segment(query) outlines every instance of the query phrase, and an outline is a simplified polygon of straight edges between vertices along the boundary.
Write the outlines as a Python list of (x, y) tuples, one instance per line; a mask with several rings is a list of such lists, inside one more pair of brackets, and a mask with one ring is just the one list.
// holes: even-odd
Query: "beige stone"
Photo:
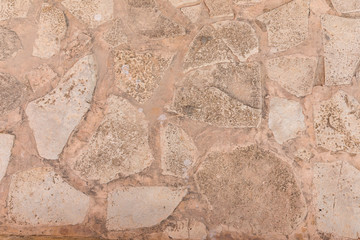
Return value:
[(9, 218), (16, 224), (37, 226), (42, 225), (58, 226), (63, 225), (72, 225), (82, 223), (87, 213), (89, 205), (89, 197), (74, 188), (67, 183), (56, 173), (49, 168), (35, 168), (33, 169), (17, 173), (11, 177), (11, 181), (8, 200), (9, 212)]
[(26, 113), (28, 117), (29, 124), (33, 131), (40, 156), (49, 159), (57, 159), (62, 151), (71, 133), (81, 120), (83, 116), (89, 109), (97, 79), (97, 69), (94, 57), (92, 55), (88, 55), (79, 60), (65, 75), (55, 89), (43, 97), (29, 103), (26, 109)]
[(346, 1), (338, 0), (331, 0), (332, 3), (334, 7), (338, 12), (343, 13), (350, 13), (359, 12), (360, 10), (360, 2), (356, 0), (350, 0)]
[(183, 14), (188, 18), (189, 18), (192, 23), (193, 23), (197, 22), (200, 17), (201, 13), (203, 8), (202, 5), (196, 5), (194, 6), (184, 7), (180, 9)]
[(360, 113), (360, 104), (355, 98), (342, 91), (338, 91), (332, 98), (314, 106), (314, 125), (316, 137), (316, 141), (318, 145), (332, 151), (344, 151), (352, 153), (360, 153), (360, 119), (359, 121)]
[(265, 234), (271, 232), (289, 234), (295, 229), (305, 216), (306, 212), (305, 201), (289, 165), (280, 159), (272, 153), (254, 145), (237, 149), (227, 152), (213, 151), (208, 154), (200, 166), (195, 179), (201, 192), (207, 199), (211, 206), (210, 217), (212, 222), (229, 226), (244, 232), (250, 232), (253, 234)]
[(290, 56), (284, 56), (271, 59), (266, 61), (266, 65), (268, 77), (273, 81), (277, 82), (282, 87), (290, 93), (298, 97), (303, 97), (312, 93), (312, 90), (314, 83), (316, 67), (317, 67), (317, 62), (316, 58), (292, 55)]
[(51, 69), (49, 65), (45, 64), (43, 64), (38, 67), (33, 69), (25, 75), (25, 77), (28, 81), (34, 93), (35, 92), (36, 92), (44, 88), (44, 87), (51, 86), (51, 83), (53, 83), (57, 77), (57, 74)]
[(24, 98), (25, 90), (25, 86), (14, 77), (12, 75), (5, 73), (0, 73), (0, 100), (1, 98), (0, 105), (0, 115), (3, 115), (10, 111), (14, 110), (21, 105), (22, 102)]
[(170, 226), (166, 227), (165, 231), (164, 232), (172, 239), (189, 239), (189, 221), (187, 218), (186, 220), (178, 221), (173, 224)]
[(102, 183), (106, 183), (115, 179), (121, 176), (128, 176), (142, 171), (152, 163), (153, 157), (148, 142), (149, 141), (148, 124), (143, 113), (139, 111), (126, 100), (113, 95), (108, 98), (107, 104), (108, 108), (107, 113), (96, 131), (89, 141), (88, 146), (84, 148), (74, 165), (71, 167), (80, 173), (80, 175), (86, 179), (94, 180), (98, 180)]
[(192, 220), (191, 219), (189, 226), (189, 239), (194, 240), (202, 240), (206, 239), (207, 233), (206, 226), (201, 222), (196, 221)]
[(127, 43), (127, 37), (124, 30), (125, 27), (121, 19), (119, 18), (114, 20), (112, 25), (110, 29), (106, 32), (104, 37), (105, 41), (114, 47), (116, 47), (120, 45), (120, 44)]
[(234, 14), (233, 10), (232, 9), (232, 4), (231, 0), (221, 0), (223, 1), (215, 0), (204, 0), (204, 1), (206, 5), (209, 10), (209, 14), (211, 18), (222, 18), (224, 17), (229, 18), (233, 18)]
[(15, 32), (4, 27), (0, 26), (0, 61), (3, 61), (10, 58), (15, 56), (17, 53), (22, 47), (21, 41), (20, 40), (18, 36)]
[(71, 35), (70, 39), (66, 42), (64, 48), (63, 46), (62, 56), (60, 57), (63, 57), (68, 60), (72, 60), (77, 59), (85, 55), (83, 54), (91, 51), (92, 43), (92, 38), (90, 34), (79, 31), (76, 31), (75, 33)]
[(180, 7), (188, 6), (191, 5), (198, 4), (202, 1), (200, 0), (169, 0), (172, 5), (177, 8)]
[(309, 0), (294, 0), (290, 2), (272, 10), (261, 15), (256, 19), (266, 25), (268, 36), (268, 44), (271, 49), (271, 52), (275, 52), (284, 51), (298, 45), (304, 41), (308, 36), (308, 26), (309, 4)]
[(304, 120), (304, 117), (300, 103), (294, 101), (276, 97), (272, 97), (270, 101), (269, 126), (273, 133), (276, 141), (281, 144), (285, 142), (290, 139), (296, 138), (299, 132), (304, 131), (306, 128)]
[(10, 160), (11, 152), (13, 146), (14, 140), (15, 137), (13, 135), (0, 133), (0, 183), (4, 176), (5, 176), (8, 164)]
[(261, 3), (262, 0), (233, 0), (235, 4), (242, 5), (254, 5), (260, 3)]
[(108, 200), (107, 215), (106, 226), (108, 230), (117, 230), (150, 227), (158, 224), (163, 220), (169, 217), (187, 193), (187, 190), (181, 189), (173, 189), (168, 187), (154, 186), (150, 186), (148, 187), (136, 187), (120, 188), (109, 193)]
[(309, 150), (304, 148), (300, 148), (296, 151), (295, 156), (295, 157), (303, 161), (305, 161), (309, 162), (310, 160), (313, 156), (312, 152)]
[(0, 21), (9, 19), (14, 18), (25, 18), (31, 5), (31, 0), (0, 0)]

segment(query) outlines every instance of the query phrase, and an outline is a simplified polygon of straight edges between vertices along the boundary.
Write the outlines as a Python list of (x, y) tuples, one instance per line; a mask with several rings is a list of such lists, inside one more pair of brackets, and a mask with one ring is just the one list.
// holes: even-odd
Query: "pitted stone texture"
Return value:
[(15, 56), (18, 51), (22, 48), (22, 45), (20, 40), (18, 36), (15, 32), (8, 29), (4, 27), (0, 26), (0, 61), (3, 61), (10, 58)]
[(91, 28), (95, 28), (104, 23), (113, 19), (114, 5), (113, 0), (65, 0), (61, 2), (68, 10), (69, 12), (84, 23)]
[(360, 178), (359, 170), (349, 164), (345, 161), (338, 161), (331, 163), (316, 163), (314, 170), (314, 179), (316, 202), (316, 221), (318, 230), (322, 232), (334, 234), (341, 237), (356, 239), (360, 234), (360, 208), (359, 204), (360, 198), (360, 190), (359, 186)]
[(349, 0), (345, 1), (339, 0), (331, 0), (332, 3), (334, 7), (338, 12), (343, 13), (350, 13), (359, 12), (360, 10), (360, 2), (356, 0)]
[(307, 57), (294, 56), (284, 56), (276, 58), (271, 59), (266, 62), (266, 66), (268, 75), (271, 80), (277, 82), (282, 87), (290, 93), (298, 97), (303, 97), (312, 93), (312, 89), (314, 84), (315, 74), (316, 69), (317, 65), (317, 61), (315, 58)]
[(360, 104), (355, 98), (342, 91), (338, 91), (332, 98), (326, 101), (322, 101), (319, 105), (314, 105), (314, 125), (316, 137), (316, 141), (318, 145), (332, 151), (345, 151), (351, 153), (360, 153)]
[(275, 97), (270, 100), (269, 126), (273, 133), (276, 141), (281, 144), (285, 142), (290, 139), (296, 138), (299, 132), (304, 131), (306, 128), (304, 120), (304, 117), (300, 103), (290, 100)]
[(96, 83), (97, 77), (97, 69), (93, 55), (88, 55), (79, 60), (65, 75), (55, 89), (43, 97), (29, 103), (27, 107), (26, 112), (29, 120), (29, 124), (33, 131), (40, 156), (49, 159), (57, 159), (68, 139), (71, 133), (81, 120), (84, 114), (88, 111)]
[(114, 20), (112, 25), (110, 29), (106, 32), (104, 38), (106, 42), (114, 47), (116, 47), (120, 45), (120, 44), (127, 43), (127, 37), (124, 30), (124, 24), (120, 18)]
[(114, 52), (114, 67), (116, 84), (120, 89), (133, 97), (133, 98), (140, 103), (144, 103), (151, 98), (154, 92), (159, 85), (159, 83), (162, 78), (165, 71), (169, 65), (172, 58), (169, 56), (162, 56), (159, 54), (151, 52), (136, 52), (132, 50), (120, 50)]
[(87, 147), (83, 150), (72, 168), (80, 173), (83, 178), (93, 180), (98, 180), (102, 183), (106, 183), (115, 179), (121, 176), (128, 176), (142, 171), (152, 163), (153, 157), (148, 142), (149, 138), (148, 131), (148, 124), (145, 119), (145, 115), (123, 98), (112, 95), (108, 99), (107, 104), (108, 108), (107, 113), (95, 133), (91, 138)]
[(268, 43), (272, 53), (273, 52), (284, 51), (301, 43), (308, 37), (308, 26), (309, 4), (309, 0), (294, 0), (268, 12), (263, 14), (256, 19), (258, 20), (266, 25), (268, 36)]
[(169, 217), (187, 193), (187, 190), (181, 189), (173, 189), (168, 187), (154, 186), (147, 187), (136, 187), (122, 188), (109, 193), (108, 197), (107, 218), (106, 225), (108, 230), (118, 230), (139, 228), (150, 227), (160, 223), (163, 220)]
[(31, 0), (0, 0), (0, 21), (6, 20), (12, 18), (25, 18), (31, 5)]
[(323, 39), (325, 62), (325, 85), (329, 86), (333, 85), (350, 84), (357, 69), (360, 58), (360, 49), (359, 45), (360, 37), (360, 30), (358, 27), (360, 24), (360, 19), (352, 19), (329, 15), (324, 15), (321, 20), (323, 35)]
[(223, 1), (215, 0), (205, 0), (204, 2), (209, 10), (209, 14), (211, 18), (224, 18), (222, 17), (232, 18), (234, 15), (234, 13), (232, 9), (232, 4), (231, 0), (221, 0)]
[(28, 81), (34, 93), (40, 90), (46, 86), (50, 86), (53, 81), (57, 78), (57, 74), (46, 64), (43, 64), (38, 67), (34, 69), (33, 69), (25, 75), (25, 77)]
[(295, 179), (292, 170), (289, 165), (270, 152), (253, 145), (252, 146), (239, 148), (228, 152), (211, 152), (202, 163), (196, 175), (196, 181), (202, 194), (204, 194), (212, 207), (211, 214), (211, 219), (218, 224), (222, 224), (233, 227), (241, 231), (266, 234), (272, 232), (287, 234), (291, 233), (302, 220), (305, 216), (306, 210), (305, 201)]
[(163, 174), (176, 176), (185, 178), (188, 177), (188, 171), (193, 165), (195, 161), (196, 147), (192, 140), (185, 131), (173, 124), (170, 123), (161, 129), (161, 137), (162, 155), (161, 159), (162, 163)]
[(22, 102), (24, 97), (25, 90), (25, 86), (14, 77), (12, 75), (5, 73), (0, 73), (0, 100), (1, 98), (0, 105), (0, 115), (3, 115), (10, 111), (14, 110), (21, 105)]
[(200, 0), (169, 0), (171, 4), (175, 7), (182, 7), (192, 5), (198, 4), (202, 1)]
[(37, 31), (38, 36), (34, 43), (33, 52), (33, 56), (34, 56), (46, 59), (52, 57), (60, 51), (60, 41), (64, 38), (66, 33), (67, 27), (65, 16), (63, 12), (59, 9), (48, 4), (43, 4), (41, 10), (38, 28), (38, 33)]
[(4, 134), (0, 133), (0, 181), (2, 180), (5, 175), (10, 158), (13, 145), (14, 141), (14, 136), (9, 134)]
[(22, 172), (16, 173), (11, 179), (8, 202), (9, 210), (9, 218), (17, 224), (37, 226), (42, 225), (56, 226), (65, 225), (73, 225), (82, 223), (87, 213), (89, 205), (89, 197), (74, 188), (67, 183), (57, 174), (50, 168), (36, 168)]
[(203, 8), (202, 5), (196, 5), (194, 6), (184, 7), (180, 9), (183, 14), (188, 18), (189, 18), (192, 23), (193, 23), (197, 22), (200, 17), (201, 12)]

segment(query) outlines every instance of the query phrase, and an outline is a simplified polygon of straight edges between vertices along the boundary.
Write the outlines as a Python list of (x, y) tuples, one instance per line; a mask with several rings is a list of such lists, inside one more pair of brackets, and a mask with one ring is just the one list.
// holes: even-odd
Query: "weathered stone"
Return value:
[(155, 186), (148, 187), (134, 187), (122, 188), (109, 193), (108, 199), (107, 218), (106, 225), (108, 230), (118, 230), (150, 227), (160, 223), (163, 220), (169, 217), (181, 201), (186, 194), (188, 190), (180, 189), (172, 189), (167, 187)]
[(360, 49), (359, 45), (360, 37), (360, 29), (357, 27), (360, 23), (360, 19), (352, 19), (329, 15), (322, 16), (321, 21), (323, 32), (323, 39), (325, 62), (325, 85), (329, 86), (333, 85), (350, 84), (357, 69), (360, 56)]
[(33, 69), (25, 75), (25, 77), (28, 81), (33, 91), (35, 92), (45, 87), (46, 86), (50, 86), (53, 81), (57, 78), (57, 75), (47, 64), (43, 64), (38, 67), (34, 69)]
[(360, 192), (359, 187), (360, 177), (359, 170), (349, 164), (345, 161), (338, 161), (331, 163), (317, 163), (314, 168), (314, 183), (316, 191), (316, 221), (318, 230), (322, 232), (335, 234), (340, 237), (356, 239), (360, 233), (360, 209), (359, 205), (360, 197)]
[(304, 117), (300, 103), (290, 100), (275, 97), (270, 100), (269, 126), (273, 133), (276, 141), (281, 144), (285, 142), (290, 139), (297, 138), (298, 132), (306, 130), (305, 122), (304, 121)]
[(81, 120), (84, 114), (88, 111), (97, 79), (97, 69), (93, 55), (88, 55), (79, 60), (65, 75), (55, 89), (43, 97), (29, 103), (26, 109), (26, 113), (29, 120), (29, 124), (33, 131), (40, 156), (49, 159), (57, 159), (68, 139), (71, 133)]
[(313, 156), (312, 152), (307, 149), (303, 148), (301, 148), (297, 150), (295, 154), (295, 157), (303, 161), (305, 161), (309, 162), (310, 160)]
[(172, 239), (188, 239), (189, 237), (189, 221), (187, 218), (186, 220), (178, 221), (171, 225), (167, 227), (166, 228), (164, 232)]
[(74, 188), (68, 184), (57, 174), (49, 168), (36, 168), (26, 171), (17, 173), (11, 177), (11, 181), (8, 200), (9, 218), (17, 224), (34, 226), (43, 225), (57, 226), (62, 225), (72, 225), (82, 223), (87, 213), (89, 205), (89, 197)]
[(20, 40), (18, 36), (15, 32), (8, 29), (4, 27), (0, 26), (0, 61), (2, 61), (15, 56), (18, 51), (18, 50), (22, 48), (22, 45)]
[(0, 182), (5, 175), (10, 158), (13, 145), (14, 141), (14, 136), (9, 134), (4, 134), (0, 133)]
[(193, 23), (197, 22), (200, 16), (202, 9), (202, 5), (196, 5), (194, 6), (184, 7), (180, 9), (183, 14), (188, 18), (189, 18), (192, 23)]
[(312, 89), (314, 84), (315, 74), (316, 69), (317, 65), (317, 61), (315, 58), (307, 57), (302, 57), (294, 55), (292, 56), (284, 56), (276, 58), (271, 59), (266, 62), (266, 66), (268, 75), (271, 80), (276, 82), (279, 84), (290, 93), (298, 97), (303, 97), (312, 93)]
[(122, 98), (113, 95), (108, 98), (107, 104), (108, 108), (107, 113), (95, 133), (91, 138), (87, 147), (83, 150), (72, 168), (79, 172), (82, 177), (92, 180), (98, 180), (102, 183), (106, 183), (115, 179), (120, 176), (128, 176), (142, 171), (152, 163), (153, 157), (148, 142), (148, 124), (143, 113), (139, 111), (126, 100)]
[(5, 73), (0, 73), (0, 100), (1, 98), (0, 105), (0, 115), (3, 115), (8, 112), (15, 109), (20, 106), (23, 100), (25, 90), (25, 86), (14, 77), (12, 75)]
[(270, 11), (263, 14), (256, 19), (258, 20), (266, 25), (268, 36), (268, 44), (271, 48), (271, 52), (284, 51), (301, 43), (308, 37), (308, 26), (309, 4), (309, 0), (294, 0), (290, 2)]
[(252, 5), (260, 3), (262, 0), (233, 0), (235, 4), (242, 5)]
[(237, 148), (235, 150), (227, 152), (213, 152), (209, 153), (196, 174), (196, 181), (202, 194), (204, 194), (212, 207), (211, 216), (212, 221), (236, 228), (240, 231), (254, 233), (252, 234), (274, 232), (288, 234), (292, 232), (302, 220), (305, 216), (306, 208), (304, 199), (289, 165), (277, 157), (272, 153), (256, 146), (252, 145), (247, 147)]
[(31, 0), (0, 0), (0, 21), (6, 20), (12, 18), (25, 18), (31, 5)]
[(202, 240), (206, 239), (207, 233), (206, 227), (203, 223), (196, 221), (192, 220), (190, 221), (189, 230), (189, 239), (194, 240)]
[(360, 2), (356, 0), (349, 0), (345, 1), (339, 0), (331, 0), (332, 3), (334, 7), (338, 12), (343, 13), (350, 13), (359, 12), (360, 10)]
[(221, 0), (223, 1), (215, 0), (205, 0), (205, 3), (208, 9), (209, 9), (209, 13), (210, 17), (215, 18), (220, 18), (224, 17), (231, 18), (234, 16), (234, 13), (232, 9), (231, 0)]
[(189, 170), (193, 165), (195, 161), (196, 147), (192, 140), (185, 131), (178, 127), (170, 123), (166, 127), (161, 128), (161, 137), (162, 155), (161, 159), (162, 163), (163, 174), (176, 176), (186, 178)]
[(114, 5), (113, 0), (93, 0), (89, 1), (79, 0), (65, 0), (61, 2), (68, 10), (70, 13), (87, 25), (91, 28), (95, 28), (104, 23), (113, 19)]
[(119, 18), (115, 20), (114, 20), (112, 25), (110, 29), (106, 32), (104, 37), (105, 41), (114, 47), (120, 46), (119, 45), (127, 42), (127, 37), (124, 31), (124, 25), (121, 19)]
[(91, 51), (90, 50), (92, 45), (92, 39), (90, 35), (82, 32), (80, 31), (76, 31), (66, 43), (66, 44), (63, 49), (62, 56), (60, 57), (64, 57), (66, 59), (72, 59), (70, 60), (77, 59), (85, 54), (84, 53)]
[(169, 0), (170, 2), (173, 6), (179, 8), (177, 7), (182, 7), (191, 5), (198, 4), (202, 1), (200, 0)]
[(316, 141), (318, 145), (332, 151), (341, 151), (341, 150), (352, 153), (360, 153), (360, 119), (359, 121), (360, 113), (360, 104), (356, 99), (342, 91), (338, 91), (332, 98), (326, 101), (323, 101), (319, 104), (314, 106), (314, 125), (316, 137)]
[(123, 91), (127, 93), (140, 103), (143, 103), (150, 99), (162, 78), (165, 71), (169, 65), (172, 58), (169, 56), (163, 56), (150, 52), (139, 53), (131, 50), (120, 50), (114, 52), (114, 66), (116, 85)]

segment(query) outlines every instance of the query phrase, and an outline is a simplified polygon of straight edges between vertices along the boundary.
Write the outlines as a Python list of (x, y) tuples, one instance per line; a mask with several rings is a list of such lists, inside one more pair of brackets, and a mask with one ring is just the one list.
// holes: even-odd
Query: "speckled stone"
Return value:
[(9, 161), (10, 161), (11, 152), (13, 145), (15, 137), (14, 136), (9, 134), (5, 134), (1, 133), (0, 136), (0, 181), (2, 180), (5, 175)]
[(0, 0), (0, 21), (9, 19), (14, 18), (24, 18), (26, 17), (28, 12), (31, 5), (31, 0)]
[(17, 33), (7, 28), (0, 26), (0, 61), (3, 61), (16, 56), (17, 52), (22, 48), (22, 45)]

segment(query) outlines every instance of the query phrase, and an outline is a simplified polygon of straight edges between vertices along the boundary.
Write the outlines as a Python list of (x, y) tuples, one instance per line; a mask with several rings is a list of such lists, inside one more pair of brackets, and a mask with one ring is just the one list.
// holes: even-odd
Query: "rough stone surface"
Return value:
[(175, 222), (174, 225), (168, 226), (165, 230), (165, 231), (171, 239), (187, 239), (198, 240), (202, 240), (206, 239), (207, 234), (206, 227), (203, 223), (190, 219), (186, 219), (184, 220)]
[(14, 18), (25, 18), (31, 5), (31, 0), (1, 0), (0, 3), (0, 21), (9, 19)]
[(12, 75), (5, 73), (0, 73), (0, 100), (1, 98), (0, 105), (0, 114), (3, 115), (8, 112), (15, 109), (20, 106), (21, 102), (22, 103), (25, 91), (25, 86), (14, 77)]
[(50, 225), (54, 226), (79, 224), (83, 221), (87, 213), (89, 205), (89, 197), (74, 188), (67, 183), (57, 174), (49, 168), (36, 168), (18, 173), (12, 176), (8, 200), (9, 210), (9, 218), (17, 224), (37, 226), (40, 225)]
[(256, 4), (261, 3), (262, 0), (233, 0), (234, 3), (240, 5), (252, 5)]
[(46, 64), (43, 64), (38, 67), (34, 69), (33, 69), (25, 75), (25, 76), (29, 83), (33, 91), (36, 92), (45, 87), (50, 85), (57, 78), (57, 74)]
[(281, 144), (285, 142), (290, 139), (297, 137), (298, 133), (306, 129), (301, 105), (298, 102), (280, 98), (275, 97), (270, 100), (269, 126), (273, 133), (276, 141)]
[(186, 194), (188, 190), (178, 189), (172, 189), (168, 187), (154, 186), (150, 186), (148, 187), (132, 187), (115, 190), (109, 194), (108, 198), (107, 219), (106, 225), (108, 230), (119, 230), (128, 228), (132, 229), (137, 228), (149, 227), (158, 224), (163, 220), (169, 217), (181, 201)]
[(341, 13), (350, 13), (359, 12), (360, 10), (360, 2), (356, 0), (340, 1), (342, 0), (331, 0), (332, 4), (337, 11)]
[(18, 51), (18, 50), (22, 48), (21, 42), (18, 36), (15, 32), (4, 27), (0, 26), (0, 61), (3, 61), (7, 59), (15, 56)]
[(104, 37), (105, 41), (114, 47), (116, 47), (127, 42), (127, 37), (124, 30), (124, 24), (120, 18), (114, 20), (112, 25), (110, 29), (106, 32)]
[(9, 134), (5, 134), (1, 133), (0, 136), (0, 181), (2, 180), (5, 175), (9, 161), (10, 161), (11, 152), (13, 145), (14, 140), (14, 136)]
[(289, 165), (284, 162), (272, 153), (256, 146), (252, 146), (239, 148), (229, 152), (221, 152), (215, 151), (208, 154), (196, 174), (196, 179), (201, 193), (205, 195), (212, 207), (211, 214), (212, 221), (233, 227), (241, 231), (264, 232), (272, 232), (291, 233), (297, 226), (304, 217), (306, 208), (304, 199)]
[(200, 16), (201, 12), (203, 8), (202, 5), (194, 5), (196, 6), (184, 7), (180, 9), (183, 14), (190, 19), (191, 22), (193, 23), (197, 22)]
[(234, 16), (234, 13), (232, 9), (231, 0), (225, 0), (221, 1), (215, 0), (206, 0), (204, 1), (209, 10), (210, 17), (215, 18), (220, 18), (224, 17), (231, 18)]
[(175, 7), (183, 7), (185, 6), (197, 4), (201, 2), (201, 0), (169, 0), (171, 4)]
[(206, 239), (207, 233), (206, 226), (201, 222), (195, 221), (191, 220), (193, 221), (190, 221), (189, 230), (189, 239), (196, 240), (201, 240)]
[(79, 60), (65, 75), (57, 87), (48, 94), (41, 98), (29, 103), (26, 109), (26, 113), (28, 117), (30, 126), (33, 130), (37, 146), (40, 156), (49, 159), (57, 159), (67, 141), (70, 134), (79, 123), (84, 114), (88, 111), (97, 79), (97, 69), (93, 55), (88, 55)]

